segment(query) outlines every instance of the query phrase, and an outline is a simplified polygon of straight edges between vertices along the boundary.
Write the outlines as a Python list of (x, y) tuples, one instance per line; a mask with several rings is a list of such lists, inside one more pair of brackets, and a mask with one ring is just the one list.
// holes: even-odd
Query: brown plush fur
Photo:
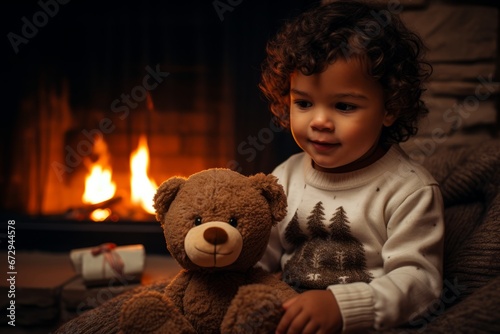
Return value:
[[(273, 276), (254, 266), (265, 251), (272, 226), (286, 215), (286, 196), (274, 176), (261, 174), (247, 177), (227, 169), (209, 169), (193, 175), (187, 179), (175, 177), (168, 180), (159, 187), (154, 199), (157, 218), (162, 225), (168, 249), (172, 255), (184, 269), (172, 281), (163, 292), (146, 291), (135, 296), (122, 305), (120, 328), (125, 333), (232, 333), (255, 332), (273, 332), (282, 313), (281, 302), (296, 294), (288, 285)], [(220, 259), (215, 253), (201, 260), (191, 259), (188, 249), (195, 242), (195, 251), (208, 243), (213, 248), (221, 247), (221, 253), (242, 250), (234, 260)], [(196, 227), (203, 232), (193, 237), (187, 234)], [(204, 229), (204, 224), (214, 224), (213, 229)]]

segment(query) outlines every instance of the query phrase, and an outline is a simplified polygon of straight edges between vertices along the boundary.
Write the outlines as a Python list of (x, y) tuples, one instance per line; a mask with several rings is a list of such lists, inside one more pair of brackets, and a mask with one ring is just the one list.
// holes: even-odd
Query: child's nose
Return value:
[(318, 110), (314, 112), (313, 117), (310, 124), (313, 129), (319, 131), (333, 131), (335, 128), (334, 123), (330, 116), (327, 112), (320, 110)]

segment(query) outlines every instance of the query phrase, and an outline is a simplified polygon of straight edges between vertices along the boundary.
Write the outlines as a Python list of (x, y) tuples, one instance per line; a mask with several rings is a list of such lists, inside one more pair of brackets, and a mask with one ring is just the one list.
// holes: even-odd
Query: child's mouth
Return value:
[(340, 143), (333, 143), (317, 141), (310, 141), (314, 148), (318, 151), (324, 151), (329, 150), (336, 147), (340, 146)]

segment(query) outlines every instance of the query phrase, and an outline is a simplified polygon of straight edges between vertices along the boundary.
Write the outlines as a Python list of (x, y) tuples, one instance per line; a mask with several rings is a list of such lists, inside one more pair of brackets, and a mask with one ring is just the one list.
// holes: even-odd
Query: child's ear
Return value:
[(383, 125), (386, 127), (390, 127), (396, 121), (397, 117), (398, 116), (392, 113), (387, 112), (389, 111), (385, 111), (384, 119), (383, 121)]

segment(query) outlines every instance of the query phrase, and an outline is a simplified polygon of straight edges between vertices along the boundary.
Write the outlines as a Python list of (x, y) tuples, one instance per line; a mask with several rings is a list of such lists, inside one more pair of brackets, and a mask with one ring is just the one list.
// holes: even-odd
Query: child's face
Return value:
[(290, 124), (292, 133), (296, 142), (313, 160), (317, 169), (327, 171), (336, 171), (335, 168), (345, 171), (355, 170), (366, 166), (365, 162), (370, 161), (370, 156), (377, 152), (378, 142), (383, 126), (390, 126), (394, 121), (394, 117), (387, 114), (384, 105), (384, 96), (383, 89), (379, 82), (367, 75), (366, 64), (357, 58), (352, 58), (348, 61), (340, 58), (326, 68), (324, 72), (307, 76), (298, 71), (291, 76), (290, 111)]

